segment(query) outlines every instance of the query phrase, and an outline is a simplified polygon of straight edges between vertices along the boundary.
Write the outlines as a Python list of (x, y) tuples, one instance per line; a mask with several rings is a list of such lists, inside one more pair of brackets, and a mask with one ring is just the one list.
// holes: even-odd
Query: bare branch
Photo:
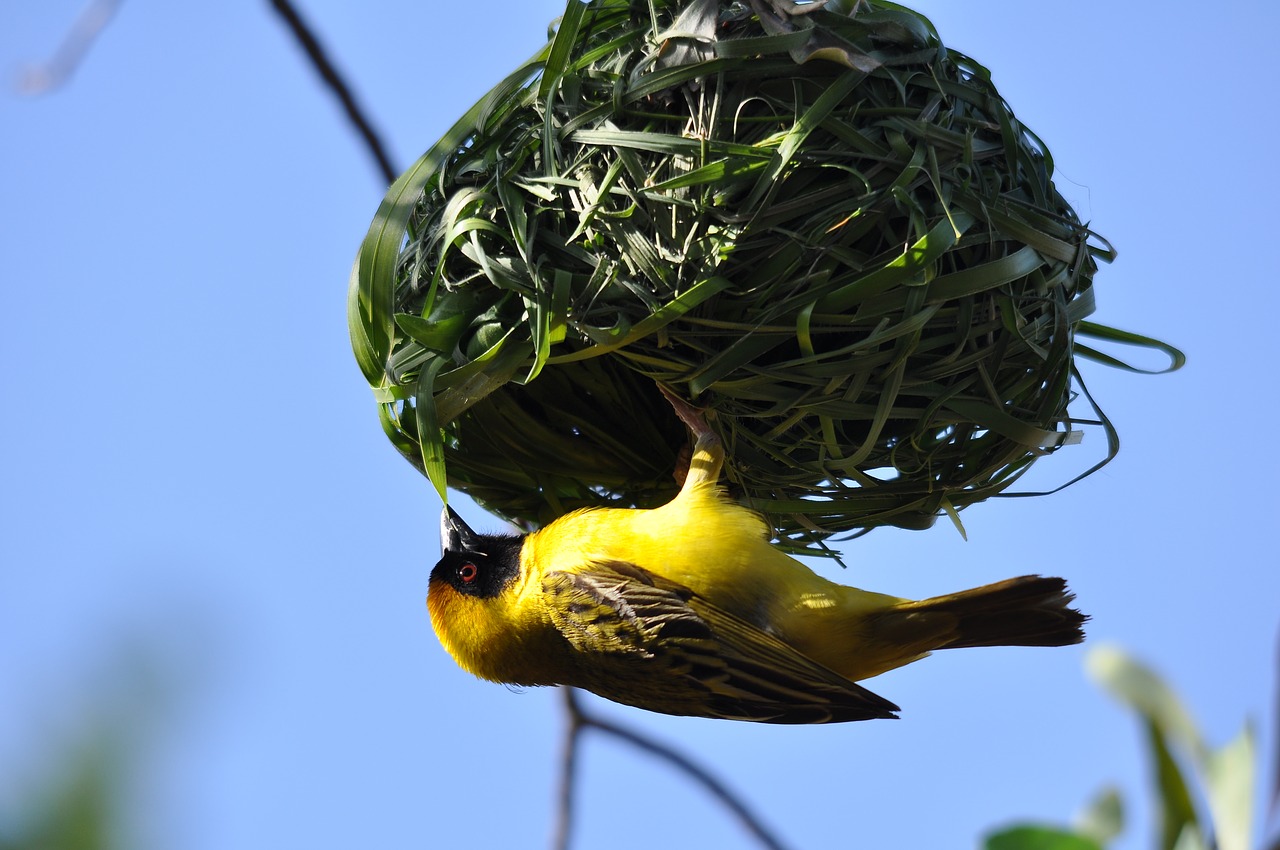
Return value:
[(565, 702), (567, 722), (562, 754), (558, 812), (552, 844), (553, 850), (568, 850), (570, 845), (573, 809), (573, 794), (575, 785), (577, 752), (581, 732), (584, 727), (584, 717), (577, 702), (575, 688), (564, 687), (560, 689)]
[(569, 721), (562, 775), (560, 821), (558, 826), (556, 850), (567, 850), (570, 831), (569, 821), (572, 813), (572, 792), (573, 772), (577, 743), (583, 730), (593, 728), (622, 740), (644, 751), (663, 759), (701, 784), (723, 805), (735, 814), (746, 829), (768, 850), (786, 850), (786, 846), (766, 827), (750, 808), (722, 783), (719, 779), (678, 751), (621, 725), (596, 717), (584, 711), (570, 688), (563, 688)]
[(352, 91), (335, 67), (315, 35), (289, 0), (271, 0), (271, 5), (282, 18), (322, 79), (341, 103), (349, 121), (353, 124), (368, 148), (387, 184), (392, 184), (399, 172), (392, 164), (383, 142), (354, 96)]
[(19, 93), (30, 95), (44, 94), (65, 84), (79, 66), (101, 32), (110, 21), (121, 4), (121, 0), (90, 0), (78, 17), (51, 58), (43, 64), (31, 65), (22, 69), (16, 87)]

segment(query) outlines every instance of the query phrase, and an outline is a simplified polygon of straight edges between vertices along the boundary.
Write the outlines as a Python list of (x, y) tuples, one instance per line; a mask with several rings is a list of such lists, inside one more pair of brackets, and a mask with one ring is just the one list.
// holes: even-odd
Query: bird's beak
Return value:
[(440, 538), (443, 555), (451, 551), (475, 551), (475, 545), (478, 541), (478, 535), (468, 527), (459, 515), (450, 507), (446, 506), (442, 512)]

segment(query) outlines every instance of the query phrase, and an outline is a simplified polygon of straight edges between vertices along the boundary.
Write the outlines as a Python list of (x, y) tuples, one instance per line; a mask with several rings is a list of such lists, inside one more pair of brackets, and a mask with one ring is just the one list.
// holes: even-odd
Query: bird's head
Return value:
[(446, 506), (442, 514), (440, 534), (442, 553), (430, 576), (427, 601), (433, 627), (440, 641), (461, 667), (482, 678), (504, 681), (512, 680), (506, 670), (507, 639), (516, 633), (520, 617), (517, 581), (519, 577), (522, 536), (479, 534), (470, 529), (456, 512)]
[(475, 533), (452, 508), (445, 506), (441, 519), (441, 559), (432, 571), (430, 584), (432, 588), (442, 583), (461, 595), (482, 599), (498, 597), (518, 576), (520, 567), (519, 556), (523, 537), (515, 535), (489, 535)]

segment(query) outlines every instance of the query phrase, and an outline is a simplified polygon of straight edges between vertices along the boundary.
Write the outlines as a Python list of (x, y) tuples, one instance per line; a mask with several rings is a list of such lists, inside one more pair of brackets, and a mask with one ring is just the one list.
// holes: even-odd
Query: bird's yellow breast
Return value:
[(764, 541), (765, 527), (757, 515), (716, 497), (711, 487), (685, 493), (663, 507), (650, 510), (614, 509), (589, 509), (571, 514), (527, 537), (521, 559), (529, 571), (581, 569), (599, 561), (620, 561), (631, 563), (683, 585), (710, 599), (732, 592), (744, 572), (765, 570), (777, 553)]
[(565, 671), (572, 662), (570, 648), (548, 618), (540, 600), (530, 594), (520, 592), (520, 585), (527, 584), (527, 575), (521, 575), (512, 591), (491, 599), (484, 599), (461, 594), (443, 581), (431, 581), (427, 601), (432, 625), (442, 645), (464, 670), (476, 676), (493, 681), (522, 685), (550, 685), (565, 681)]

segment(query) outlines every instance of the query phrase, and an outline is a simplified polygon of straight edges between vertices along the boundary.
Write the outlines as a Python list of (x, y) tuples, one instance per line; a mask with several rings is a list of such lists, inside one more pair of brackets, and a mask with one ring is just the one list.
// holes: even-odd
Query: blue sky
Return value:
[[(50, 760), (89, 734), (105, 711), (133, 716), (143, 745), (125, 792), (134, 847), (229, 848), (546, 845), (563, 721), (554, 691), (515, 692), (462, 674), (434, 640), (423, 603), (440, 507), (432, 489), (387, 443), (347, 343), (344, 299), (350, 263), (384, 189), (359, 142), (265, 3), (190, 4), (126, 2), (69, 84), (39, 99), (0, 93), (0, 231), (6, 328), (0, 336), (0, 817), (21, 809), (51, 775)], [(1121, 254), (1097, 276), (1098, 321), (1168, 339), (1190, 355), (1181, 373), (1148, 378), (1086, 365), (1089, 386), (1121, 431), (1124, 449), (1106, 470), (1053, 497), (989, 502), (964, 513), (968, 543), (945, 524), (921, 533), (880, 530), (844, 547), (849, 571), (818, 565), (839, 580), (895, 594), (927, 596), (1031, 571), (1067, 576), (1092, 619), (1090, 641), (1117, 643), (1158, 668), (1185, 697), (1212, 742), (1224, 743), (1251, 717), (1272, 753), (1280, 579), (1276, 555), (1274, 321), (1280, 310), (1270, 255), (1275, 227), (1273, 5), (1240, 1), (1206, 12), (1189, 4), (919, 0), (948, 44), (984, 62), (1021, 119), (1050, 144), (1062, 191)], [(989, 828), (1020, 818), (1064, 822), (1105, 783), (1125, 791), (1133, 818), (1122, 848), (1147, 848), (1151, 827), (1137, 724), (1083, 675), (1083, 648), (946, 652), (873, 681), (872, 688), (903, 706), (903, 720), (784, 729), (657, 716), (592, 701), (592, 707), (678, 745), (726, 777), (793, 846), (966, 847)], [(488, 5), (315, 2), (303, 8), (360, 93), (401, 165), (407, 165), (485, 91), (538, 46), (562, 5), (552, 0), (496, 0)], [(682, 777), (612, 742), (591, 737), (583, 754), (578, 847), (753, 846), (735, 824)], [(9, 9), (0, 32), (0, 73), (52, 53), (80, 3), (52, 0)], [(1103, 451), (1097, 436), (1042, 463), (1037, 483), (1058, 483)], [(495, 524), (458, 500), (474, 526)]]

